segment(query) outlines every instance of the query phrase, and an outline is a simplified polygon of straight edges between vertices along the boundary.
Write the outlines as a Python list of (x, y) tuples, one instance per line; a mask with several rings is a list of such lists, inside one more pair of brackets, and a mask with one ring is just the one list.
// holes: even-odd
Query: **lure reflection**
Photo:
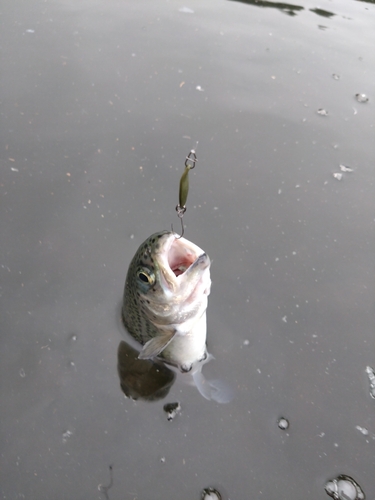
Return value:
[(151, 235), (139, 248), (129, 266), (125, 284), (122, 311), (123, 322), (127, 330), (143, 347), (138, 357), (141, 360), (157, 359), (177, 368), (182, 373), (187, 374), (203, 396), (221, 402), (228, 402), (231, 398), (228, 389), (217, 381), (207, 381), (202, 374), (202, 367), (211, 357), (206, 350), (206, 312), (211, 285), (210, 272), (210, 260), (207, 254), (195, 244), (171, 232), (165, 231)]

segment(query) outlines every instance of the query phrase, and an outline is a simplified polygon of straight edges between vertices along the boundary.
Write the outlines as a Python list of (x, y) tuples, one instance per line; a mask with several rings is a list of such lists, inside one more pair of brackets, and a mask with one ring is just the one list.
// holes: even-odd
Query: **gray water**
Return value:
[[(351, 0), (309, 2), (301, 6), (268, 2), (198, 1), (11, 0), (3, 3), (0, 35), (2, 51), (1, 90), (1, 457), (0, 490), (2, 499), (103, 499), (118, 500), (199, 499), (203, 488), (217, 488), (225, 500), (328, 499), (324, 485), (341, 475), (352, 477), (370, 500), (375, 499), (375, 404), (366, 367), (375, 368), (374, 307), (374, 158), (375, 4)], [(117, 350), (124, 337), (119, 312), (127, 266), (139, 244), (153, 232), (180, 226), (174, 209), (185, 157), (198, 140), (198, 165), (191, 174), (185, 236), (205, 250), (212, 259), (212, 288), (208, 310), (208, 349), (216, 358), (202, 368), (207, 378), (224, 380), (236, 393), (229, 405), (207, 400), (177, 377), (165, 398), (152, 402), (124, 398), (117, 372)], [(169, 422), (163, 404), (179, 402), (182, 410)], [(287, 419), (289, 428), (279, 429), (279, 418)], [(358, 102), (355, 94), (366, 94), (369, 102)], [(341, 173), (340, 164), (354, 171)]]

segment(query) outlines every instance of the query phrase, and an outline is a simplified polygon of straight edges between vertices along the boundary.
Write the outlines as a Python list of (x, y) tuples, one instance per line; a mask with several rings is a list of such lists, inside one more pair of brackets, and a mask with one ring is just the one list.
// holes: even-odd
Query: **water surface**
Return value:
[[(375, 369), (374, 292), (374, 33), (375, 9), (373, 3), (344, 0), (295, 5), (267, 2), (206, 1), (67, 1), (15, 0), (3, 6), (1, 41), (3, 50), (1, 88), (1, 394), (1, 498), (76, 499), (198, 499), (203, 488), (216, 487), (226, 499), (325, 499), (325, 484), (341, 474), (353, 477), (369, 499), (375, 498), (375, 401), (371, 398), (367, 366)], [(194, 387), (185, 386), (178, 377), (165, 398), (154, 402), (125, 400), (117, 371), (117, 350), (124, 336), (118, 316), (127, 267), (138, 245), (153, 232), (179, 225), (174, 209), (185, 157), (198, 140), (198, 166), (191, 174), (185, 236), (207, 251), (212, 260), (212, 289), (208, 311), (208, 349), (216, 358), (204, 367), (206, 377), (226, 380), (237, 392), (227, 406), (205, 400)], [(163, 405), (179, 401), (182, 411), (169, 422)], [(370, 100), (360, 104), (354, 95), (364, 92)], [(280, 417), (290, 422), (286, 431), (278, 427)], [(352, 168), (339, 181), (340, 165)]]

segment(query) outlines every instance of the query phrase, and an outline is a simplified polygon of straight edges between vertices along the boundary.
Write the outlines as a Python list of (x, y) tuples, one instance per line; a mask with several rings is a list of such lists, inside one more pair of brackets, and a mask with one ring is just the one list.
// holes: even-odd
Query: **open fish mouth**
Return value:
[(199, 247), (195, 244), (184, 238), (178, 238), (176, 233), (169, 232), (165, 234), (164, 239), (160, 241), (160, 247), (155, 256), (159, 264), (158, 266), (160, 274), (160, 284), (164, 292), (168, 297), (170, 293), (181, 293), (184, 295), (189, 294), (188, 289), (195, 288), (198, 283), (206, 274), (204, 271), (208, 270), (208, 281), (209, 275), (210, 260), (207, 254)]
[(183, 249), (172, 243), (171, 247), (167, 255), (169, 267), (176, 277), (180, 276), (182, 274), (193, 264), (196, 259), (191, 253), (187, 253), (183, 251)]
[(185, 273), (188, 269), (196, 267), (205, 262), (207, 264), (203, 268), (210, 266), (210, 260), (206, 253), (196, 245), (183, 238), (177, 239), (173, 234), (173, 239), (167, 252), (167, 257), (169, 268), (177, 278), (178, 277)]

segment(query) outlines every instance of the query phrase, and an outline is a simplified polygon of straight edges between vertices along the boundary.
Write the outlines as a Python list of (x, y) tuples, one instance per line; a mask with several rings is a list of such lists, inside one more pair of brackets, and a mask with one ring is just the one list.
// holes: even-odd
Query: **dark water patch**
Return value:
[(335, 14), (329, 11), (319, 8), (315, 8), (313, 9), (309, 9), (310, 11), (318, 15), (326, 18), (330, 18), (334, 16), (335, 16)]
[(294, 16), (300, 11), (304, 10), (304, 7), (302, 6), (279, 2), (274, 2), (263, 0), (230, 0), (233, 1), (239, 1), (239, 2), (259, 7), (276, 9), (290, 16)]

